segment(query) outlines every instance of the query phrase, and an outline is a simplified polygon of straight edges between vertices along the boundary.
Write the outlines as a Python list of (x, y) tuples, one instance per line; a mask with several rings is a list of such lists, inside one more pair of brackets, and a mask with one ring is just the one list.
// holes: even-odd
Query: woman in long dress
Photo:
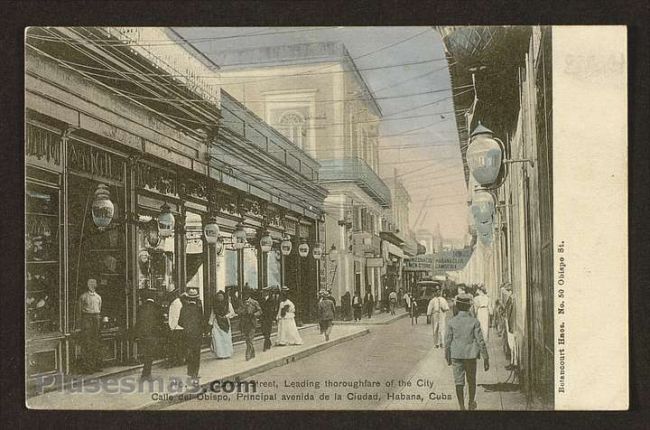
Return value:
[(484, 340), (487, 342), (489, 338), (489, 317), (492, 312), (492, 308), (490, 300), (486, 293), (485, 289), (482, 285), (477, 288), (477, 295), (474, 299), (474, 303), (473, 304), (476, 317), (479, 321)]
[(292, 301), (288, 299), (286, 292), (282, 292), (280, 295), (280, 300), (281, 300), (277, 317), (278, 319), (278, 332), (277, 345), (281, 346), (288, 345), (300, 345), (303, 343), (295, 323), (295, 306)]
[(208, 322), (212, 327), (212, 343), (211, 348), (216, 357), (220, 359), (226, 358), (230, 358), (233, 354), (232, 333), (230, 319), (236, 316), (232, 305), (223, 291), (218, 291), (215, 296), (211, 314)]

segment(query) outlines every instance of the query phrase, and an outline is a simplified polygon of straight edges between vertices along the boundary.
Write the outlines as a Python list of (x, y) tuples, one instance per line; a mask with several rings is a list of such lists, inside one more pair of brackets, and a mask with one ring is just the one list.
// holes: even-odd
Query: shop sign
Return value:
[(366, 267), (377, 268), (383, 267), (384, 265), (384, 259), (381, 257), (367, 257), (366, 260)]
[(122, 182), (123, 181), (124, 167), (125, 164), (124, 159), (116, 155), (77, 141), (70, 140), (68, 148), (68, 167), (73, 170), (80, 172), (91, 174), (94, 178), (104, 178)]
[(438, 272), (462, 270), (469, 260), (472, 254), (472, 248), (467, 247), (461, 250), (456, 250), (442, 251), (435, 256), (435, 271)]

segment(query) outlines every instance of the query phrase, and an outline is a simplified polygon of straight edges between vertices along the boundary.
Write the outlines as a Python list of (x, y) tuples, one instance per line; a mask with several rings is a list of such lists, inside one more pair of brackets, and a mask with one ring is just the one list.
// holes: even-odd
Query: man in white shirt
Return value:
[(169, 363), (172, 367), (185, 365), (185, 349), (183, 343), (183, 327), (179, 326), (178, 323), (180, 314), (183, 304), (185, 293), (179, 294), (181, 290), (177, 290), (176, 297), (169, 305), (168, 314), (168, 325), (170, 329), (169, 346)]
[(447, 302), (444, 298), (440, 296), (440, 291), (435, 289), (434, 296), (430, 301), (428, 305), (427, 314), (430, 318), (432, 327), (434, 344), (435, 348), (443, 347), (446, 325), (446, 313), (450, 310)]

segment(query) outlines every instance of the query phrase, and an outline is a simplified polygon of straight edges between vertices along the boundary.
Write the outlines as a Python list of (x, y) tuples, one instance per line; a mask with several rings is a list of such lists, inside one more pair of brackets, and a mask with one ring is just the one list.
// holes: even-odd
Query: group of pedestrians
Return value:
[[(295, 306), (288, 296), (288, 288), (284, 287), (278, 293), (267, 286), (262, 292), (261, 303), (256, 300), (248, 289), (244, 289), (240, 301), (234, 305), (224, 291), (217, 291), (209, 308), (209, 315), (206, 319), (198, 288), (188, 287), (184, 293), (178, 294), (170, 304), (167, 321), (169, 328), (169, 367), (187, 365), (187, 375), (194, 380), (199, 377), (200, 358), (203, 336), (208, 331), (211, 336), (211, 349), (216, 359), (226, 359), (233, 356), (232, 325), (231, 320), (238, 316), (241, 332), (246, 343), (245, 360), (255, 359), (254, 338), (259, 320), (264, 340), (263, 350), (267, 351), (272, 345), (271, 339), (273, 324), (276, 320), (278, 327), (277, 346), (303, 344), (295, 322)], [(156, 292), (151, 290), (141, 290), (142, 303), (138, 311), (135, 325), (131, 334), (138, 343), (139, 352), (144, 363), (141, 378), (150, 378), (152, 363), (165, 336), (163, 309), (156, 301)]]

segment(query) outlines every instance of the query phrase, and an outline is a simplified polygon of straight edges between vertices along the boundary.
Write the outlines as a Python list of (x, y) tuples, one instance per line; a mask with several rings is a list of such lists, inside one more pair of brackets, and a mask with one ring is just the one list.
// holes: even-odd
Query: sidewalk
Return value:
[[(123, 372), (118, 376), (102, 378), (85, 377), (64, 390), (54, 391), (26, 399), (27, 407), (35, 409), (84, 410), (100, 409), (107, 410), (160, 409), (180, 400), (177, 396), (187, 389), (196, 390), (189, 386), (179, 390), (170, 389), (171, 380), (178, 379), (183, 385), (186, 381), (186, 367), (163, 368), (155, 365), (152, 373), (153, 381), (140, 383), (139, 378), (139, 368), (133, 369), (129, 373)], [(255, 340), (256, 358), (246, 362), (244, 357), (246, 348), (243, 342), (235, 343), (233, 358), (222, 360), (216, 359), (210, 351), (202, 352), (200, 372), (200, 385), (207, 387), (212, 381), (236, 381), (300, 359), (336, 345), (369, 333), (367, 328), (348, 326), (335, 326), (328, 343), (319, 332), (318, 324), (301, 329), (300, 333), (304, 343), (299, 346), (273, 346), (270, 351), (262, 352), (263, 339)], [(168, 398), (169, 393), (173, 394), (173, 399)]]
[[(432, 347), (431, 351), (415, 368), (407, 379), (412, 385), (401, 389), (395, 399), (387, 401), (379, 408), (393, 410), (409, 410), (413, 409), (424, 410), (459, 410), (456, 396), (451, 367), (447, 365), (444, 355), (444, 349)], [(490, 368), (486, 373), (483, 369), (483, 359), (477, 360), (477, 381), (476, 400), (479, 410), (527, 410), (525, 394), (520, 391), (518, 385), (511, 384), (513, 377), (504, 367), (508, 364), (502, 349), (502, 340), (491, 328), (488, 346), (488, 351), (490, 358)], [(465, 385), (465, 402), (466, 408), (468, 403), (468, 389)], [(431, 326), (427, 325), (427, 329), (431, 331)]]
[(392, 315), (388, 312), (381, 312), (373, 314), (372, 318), (367, 318), (367, 315), (363, 315), (360, 321), (349, 320), (351, 321), (342, 321), (336, 320), (334, 324), (343, 325), (382, 325), (389, 324), (395, 321), (408, 316), (408, 313), (402, 308), (398, 308), (400, 309), (396, 309), (396, 314)]

